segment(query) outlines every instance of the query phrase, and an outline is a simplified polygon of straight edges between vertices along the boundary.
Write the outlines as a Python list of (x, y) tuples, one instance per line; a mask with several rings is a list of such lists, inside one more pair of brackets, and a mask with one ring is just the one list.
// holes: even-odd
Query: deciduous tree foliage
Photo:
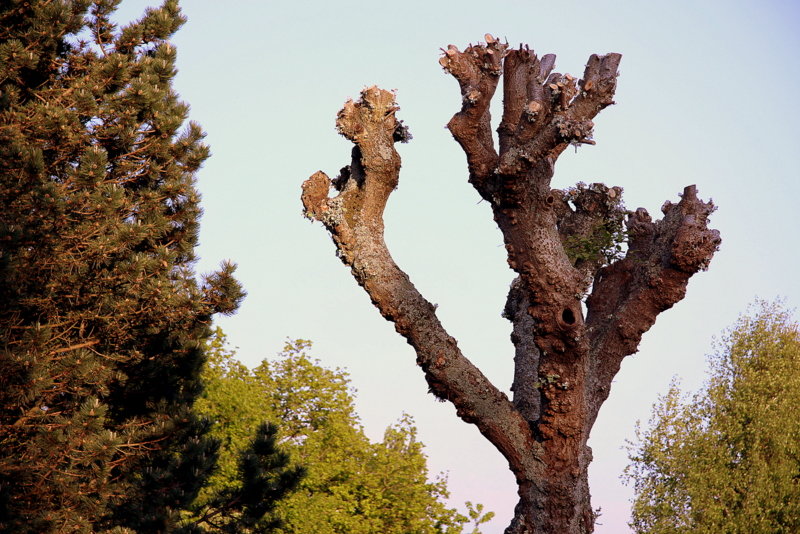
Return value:
[(217, 446), (207, 435), (207, 425), (192, 412), (192, 404), (202, 388), (199, 379), (212, 314), (234, 312), (243, 294), (228, 263), (198, 284), (193, 268), (200, 210), (194, 175), (208, 154), (199, 125), (185, 122), (189, 110), (172, 89), (176, 52), (168, 40), (184, 21), (175, 0), (168, 0), (133, 23), (118, 29), (110, 19), (120, 0), (10, 0), (0, 3), (0, 347), (0, 531), (13, 532), (162, 532), (174, 526), (178, 510), (192, 501), (213, 466)]
[[(591, 533), (595, 518), (590, 502), (587, 473), (591, 453), (586, 441), (623, 358), (635, 352), (644, 332), (653, 325), (658, 314), (682, 299), (690, 276), (707, 267), (720, 242), (719, 233), (707, 227), (713, 205), (699, 200), (695, 186), (687, 186), (679, 203), (665, 202), (662, 219), (654, 222), (643, 207), (628, 213), (621, 203), (622, 188), (581, 184), (567, 191), (550, 188), (557, 157), (570, 145), (594, 144), (592, 119), (613, 101), (620, 55), (590, 56), (581, 79), (553, 71), (555, 55), (538, 56), (525, 45), (514, 50), (487, 34), (486, 42), (461, 50), (450, 44), (439, 62), (460, 83), (462, 107), (447, 126), (466, 154), (470, 182), (489, 205), (508, 251), (508, 264), (516, 274), (503, 314), (512, 322), (515, 366), (511, 400), (466, 358), (436, 317), (435, 306), (423, 298), (392, 258), (384, 241), (383, 210), (399, 179), (400, 157), (393, 144), (411, 139), (408, 130), (398, 119), (394, 94), (375, 87), (366, 88), (357, 102), (348, 101), (337, 117), (337, 130), (355, 144), (350, 164), (333, 180), (320, 170), (303, 184), (302, 199), (307, 217), (321, 221), (333, 237), (338, 254), (382, 314), (413, 347), (433, 395), (454, 404), (459, 417), (477, 428), (506, 458), (519, 486), (519, 501), (508, 533)], [(502, 75), (504, 79), (502, 116), (496, 145), (491, 129), (490, 103)], [(624, 225), (628, 243), (624, 255), (615, 242)]]
[(710, 378), (703, 389), (688, 398), (675, 383), (656, 405), (648, 428), (638, 432), (638, 441), (631, 448), (627, 479), (633, 483), (636, 492), (630, 525), (637, 533), (660, 534), (708, 534), (724, 532), (734, 534), (786, 534), (800, 532), (800, 419), (796, 415), (800, 400), (800, 326), (781, 305), (763, 303), (744, 316), (725, 334), (711, 358)]
[[(302, 534), (312, 532), (320, 534), (349, 533), (355, 534), (460, 533), (468, 519), (445, 505), (443, 501), (448, 495), (445, 478), (428, 483), (426, 459), (411, 419), (406, 415), (395, 425), (387, 429), (382, 442), (372, 444), (364, 434), (354, 409), (353, 393), (345, 371), (323, 368), (308, 355), (309, 342), (301, 340), (289, 342), (276, 360), (266, 360), (252, 372), (236, 360), (233, 352), (226, 348), (220, 331), (212, 342), (212, 356), (204, 373), (207, 389), (196, 406), (215, 422), (212, 432), (222, 443), (219, 469), (197, 502), (201, 506), (217, 492), (236, 486), (235, 459), (255, 426), (261, 421), (278, 421), (280, 441), (295, 463), (303, 466), (307, 472), (297, 491), (279, 502), (273, 515), (284, 523), (274, 532)], [(476, 506), (473, 519), (476, 524), (488, 515)]]

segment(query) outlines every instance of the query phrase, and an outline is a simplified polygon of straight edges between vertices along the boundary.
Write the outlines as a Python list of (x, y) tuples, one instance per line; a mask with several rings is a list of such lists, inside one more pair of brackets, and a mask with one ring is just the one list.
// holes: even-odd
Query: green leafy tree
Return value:
[(786, 534), (800, 532), (800, 420), (795, 415), (800, 402), (800, 330), (796, 321), (780, 305), (763, 303), (752, 314), (742, 317), (725, 335), (711, 359), (710, 379), (699, 393), (687, 397), (675, 383), (656, 405), (648, 430), (637, 431), (638, 443), (632, 445), (626, 477), (636, 488), (631, 525), (638, 533), (663, 534), (672, 533)]
[(468, 500), (465, 504), (468, 511), (469, 519), (473, 524), (473, 529), (471, 534), (480, 534), (479, 526), (493, 519), (495, 514), (493, 511), (483, 512), (484, 508), (484, 505), (480, 503), (474, 504)]
[(176, 0), (166, 0), (160, 8), (148, 9), (140, 19), (119, 29), (111, 18), (120, 0), (10, 0), (0, 3), (0, 306), (0, 532), (165, 532), (174, 526), (179, 510), (193, 500), (214, 465), (218, 444), (207, 436), (208, 424), (196, 416), (191, 407), (201, 390), (200, 373), (213, 314), (234, 312), (243, 294), (228, 263), (198, 283), (193, 269), (200, 211), (194, 175), (209, 154), (199, 125), (185, 122), (189, 109), (172, 89), (176, 52), (168, 40), (184, 21)]
[(201, 376), (206, 386), (203, 395), (196, 401), (195, 408), (212, 419), (211, 434), (222, 448), (215, 470), (198, 497), (183, 513), (182, 529), (187, 532), (229, 532), (234, 533), (257, 532), (273, 532), (282, 524), (273, 512), (278, 502), (294, 491), (305, 474), (305, 468), (293, 465), (285, 448), (279, 446), (278, 426), (270, 422), (259, 396), (260, 391), (249, 370), (234, 358), (235, 354), (227, 347), (225, 334), (218, 327), (207, 343), (208, 361)]
[(261, 421), (278, 421), (280, 439), (295, 463), (304, 466), (308, 472), (296, 491), (279, 502), (274, 515), (282, 521), (278, 533), (363, 534), (379, 532), (390, 534), (461, 533), (468, 519), (442, 502), (448, 495), (446, 478), (440, 477), (429, 483), (425, 455), (411, 418), (406, 415), (385, 431), (383, 442), (371, 443), (364, 433), (354, 409), (353, 394), (346, 371), (323, 368), (307, 354), (311, 342), (299, 340), (288, 343), (277, 359), (263, 362), (252, 372), (235, 359), (235, 353), (226, 347), (224, 335), (218, 330), (214, 340), (208, 365), (204, 372), (206, 391), (196, 406), (215, 422), (212, 432), (221, 442), (220, 468), (197, 500), (200, 506), (217, 493), (237, 484), (235, 477), (235, 458), (247, 441), (250, 430)]

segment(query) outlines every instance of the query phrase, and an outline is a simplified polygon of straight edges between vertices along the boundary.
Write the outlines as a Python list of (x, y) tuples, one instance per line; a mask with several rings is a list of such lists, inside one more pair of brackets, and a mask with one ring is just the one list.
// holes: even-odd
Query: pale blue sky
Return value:
[[(557, 165), (555, 186), (596, 181), (624, 187), (628, 208), (645, 207), (655, 216), (665, 199), (675, 201), (685, 185), (697, 183), (701, 198), (712, 197), (719, 207), (711, 224), (722, 232), (723, 244), (708, 272), (693, 277), (685, 300), (661, 316), (635, 355), (626, 361), (592, 434), (595, 461), (591, 469), (593, 504), (604, 509), (599, 534), (625, 533), (630, 493), (617, 479), (626, 463), (623, 440), (632, 438), (635, 420), (648, 418), (652, 402), (675, 374), (691, 389), (701, 384), (711, 340), (758, 296), (770, 299), (783, 294), (791, 307), (800, 304), (800, 284), (797, 280), (800, 182), (798, 141), (800, 69), (800, 9), (796, 1), (558, 1), (511, 0), (447, 2), (408, 0), (401, 3), (308, 0), (291, 2), (183, 0), (188, 22), (177, 36), (179, 74), (175, 86), (207, 132), (213, 155), (198, 176), (204, 202), (199, 271), (209, 271), (224, 257), (236, 261), (249, 296), (237, 315), (219, 321), (248, 365), (277, 353), (288, 336), (314, 340), (314, 352), (326, 365), (347, 367), (358, 390), (358, 409), (368, 434), (375, 440), (404, 410), (416, 418), (432, 472), (449, 471), (453, 502), (479, 501), (498, 514), (483, 532), (499, 534), (507, 524), (516, 500), (514, 482), (501, 457), (475, 430), (458, 420), (451, 405), (434, 402), (415, 363), (413, 351), (376, 312), (339, 260), (324, 229), (301, 218), (300, 183), (319, 168), (332, 175), (349, 162), (350, 144), (334, 132), (334, 117), (344, 102), (372, 83), (397, 91), (401, 117), (410, 128), (415, 140), (399, 149), (404, 161), (399, 185), (386, 212), (387, 242), (396, 260), (428, 299), (439, 304), (439, 315), (464, 352), (501, 388), (508, 389), (513, 374), (509, 324), (499, 317), (511, 276), (491, 213), (467, 183), (464, 156), (443, 126), (460, 105), (457, 83), (438, 66), (439, 47), (480, 41), (486, 32), (558, 57), (556, 70), (579, 76), (590, 53), (622, 52), (616, 106), (605, 109), (596, 120), (596, 146), (567, 151)], [(118, 20), (130, 20), (156, 1), (124, 0)]]

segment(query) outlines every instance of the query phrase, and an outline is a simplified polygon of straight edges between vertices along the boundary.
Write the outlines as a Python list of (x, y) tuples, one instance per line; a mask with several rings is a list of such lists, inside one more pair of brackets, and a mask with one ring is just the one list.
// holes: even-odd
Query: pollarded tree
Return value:
[(90, 532), (122, 527), (145, 532), (163, 532), (172, 526), (179, 509), (192, 501), (214, 464), (217, 446), (207, 435), (207, 424), (193, 414), (192, 404), (201, 390), (199, 377), (212, 315), (234, 311), (243, 294), (228, 264), (198, 284), (193, 269), (200, 211), (194, 175), (208, 154), (199, 125), (183, 126), (189, 110), (172, 88), (176, 53), (168, 38), (185, 22), (175, 0), (166, 0), (160, 8), (148, 9), (141, 19), (118, 29), (111, 18), (120, 0), (13, 0), (0, 3), (0, 376), (0, 530), (7, 532)]
[[(587, 479), (591, 453), (586, 440), (623, 358), (635, 352), (643, 334), (654, 324), (657, 315), (682, 299), (690, 276), (708, 265), (721, 240), (718, 233), (706, 226), (714, 205), (698, 200), (695, 186), (687, 186), (679, 203), (665, 202), (663, 219), (654, 222), (644, 208), (627, 213), (621, 204), (621, 188), (595, 184), (564, 191), (549, 187), (558, 155), (570, 145), (593, 144), (593, 116), (613, 102), (620, 54), (589, 57), (582, 80), (553, 72), (555, 55), (538, 56), (526, 46), (514, 50), (487, 34), (485, 42), (462, 51), (449, 45), (439, 63), (458, 80), (463, 106), (447, 126), (467, 155), (470, 183), (490, 206), (505, 241), (509, 265), (517, 274), (508, 295), (505, 316), (512, 322), (515, 366), (511, 401), (464, 356), (437, 319), (434, 306), (424, 299), (392, 259), (384, 243), (382, 214), (389, 196), (398, 183), (400, 160), (393, 143), (411, 139), (406, 127), (396, 119), (395, 95), (374, 86), (363, 91), (358, 102), (348, 101), (337, 116), (337, 130), (355, 144), (350, 165), (333, 181), (320, 170), (304, 183), (302, 198), (307, 217), (321, 221), (332, 235), (339, 256), (379, 310), (414, 347), (432, 394), (454, 403), (459, 417), (472, 424), (505, 456), (519, 486), (519, 501), (507, 533), (591, 533), (594, 524)], [(504, 79), (503, 117), (498, 129), (499, 148), (494, 145), (488, 106), (502, 75)], [(627, 252), (617, 254), (615, 237), (622, 233), (625, 216)], [(332, 186), (339, 194), (328, 197)]]
[(722, 532), (733, 534), (788, 534), (800, 531), (800, 420), (795, 414), (800, 402), (800, 325), (778, 304), (761, 303), (753, 312), (741, 317), (722, 339), (710, 360), (710, 378), (703, 389), (687, 399), (675, 384), (654, 408), (653, 416), (647, 429), (637, 433), (639, 438), (630, 451), (631, 464), (626, 470), (628, 481), (634, 483), (635, 493), (631, 525), (638, 534), (710, 534)]

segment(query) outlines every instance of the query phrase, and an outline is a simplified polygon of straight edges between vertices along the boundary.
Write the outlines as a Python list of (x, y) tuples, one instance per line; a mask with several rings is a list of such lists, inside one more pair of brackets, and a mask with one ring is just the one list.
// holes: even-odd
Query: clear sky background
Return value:
[[(207, 132), (213, 155), (199, 174), (204, 210), (198, 271), (212, 271), (222, 259), (234, 259), (249, 295), (238, 314), (219, 321), (243, 361), (251, 366), (281, 350), (286, 337), (313, 339), (313, 352), (328, 367), (346, 367), (358, 392), (357, 407), (368, 435), (375, 440), (405, 411), (415, 417), (432, 472), (448, 471), (454, 504), (479, 501), (498, 514), (483, 532), (497, 534), (508, 525), (516, 499), (514, 481), (502, 457), (473, 428), (458, 420), (451, 405), (436, 402), (428, 391), (412, 350), (374, 308), (339, 260), (324, 228), (301, 217), (300, 183), (319, 168), (333, 177), (349, 160), (350, 144), (334, 132), (334, 117), (345, 101), (372, 83), (397, 92), (401, 118), (411, 128), (413, 142), (398, 147), (403, 160), (400, 184), (386, 211), (387, 243), (395, 259), (430, 302), (439, 303), (438, 314), (465, 354), (499, 387), (507, 391), (512, 379), (510, 324), (500, 317), (511, 276), (490, 210), (467, 183), (465, 157), (444, 126), (461, 105), (457, 83), (438, 66), (439, 48), (481, 41), (486, 32), (558, 57), (556, 70), (579, 76), (590, 53), (623, 53), (616, 102), (596, 117), (595, 145), (566, 151), (557, 165), (554, 187), (597, 181), (624, 187), (627, 207), (645, 207), (656, 217), (664, 200), (676, 201), (684, 186), (697, 183), (701, 198), (712, 198), (719, 207), (711, 226), (720, 230), (724, 241), (708, 271), (691, 278), (686, 299), (660, 316), (635, 355), (626, 359), (591, 436), (594, 458), (590, 473), (594, 507), (603, 507), (599, 534), (625, 533), (631, 492), (618, 479), (627, 462), (623, 442), (633, 437), (636, 419), (648, 420), (651, 405), (677, 375), (690, 390), (701, 386), (712, 339), (756, 298), (785, 297), (789, 306), (800, 304), (799, 254), (800, 84), (800, 4), (795, 0), (727, 1), (566, 1), (510, 0), (446, 2), (411, 0), (393, 3), (349, 0), (237, 1), (182, 0), (189, 21), (176, 36), (179, 70), (176, 88)], [(124, 0), (117, 20), (132, 20), (158, 0)]]

